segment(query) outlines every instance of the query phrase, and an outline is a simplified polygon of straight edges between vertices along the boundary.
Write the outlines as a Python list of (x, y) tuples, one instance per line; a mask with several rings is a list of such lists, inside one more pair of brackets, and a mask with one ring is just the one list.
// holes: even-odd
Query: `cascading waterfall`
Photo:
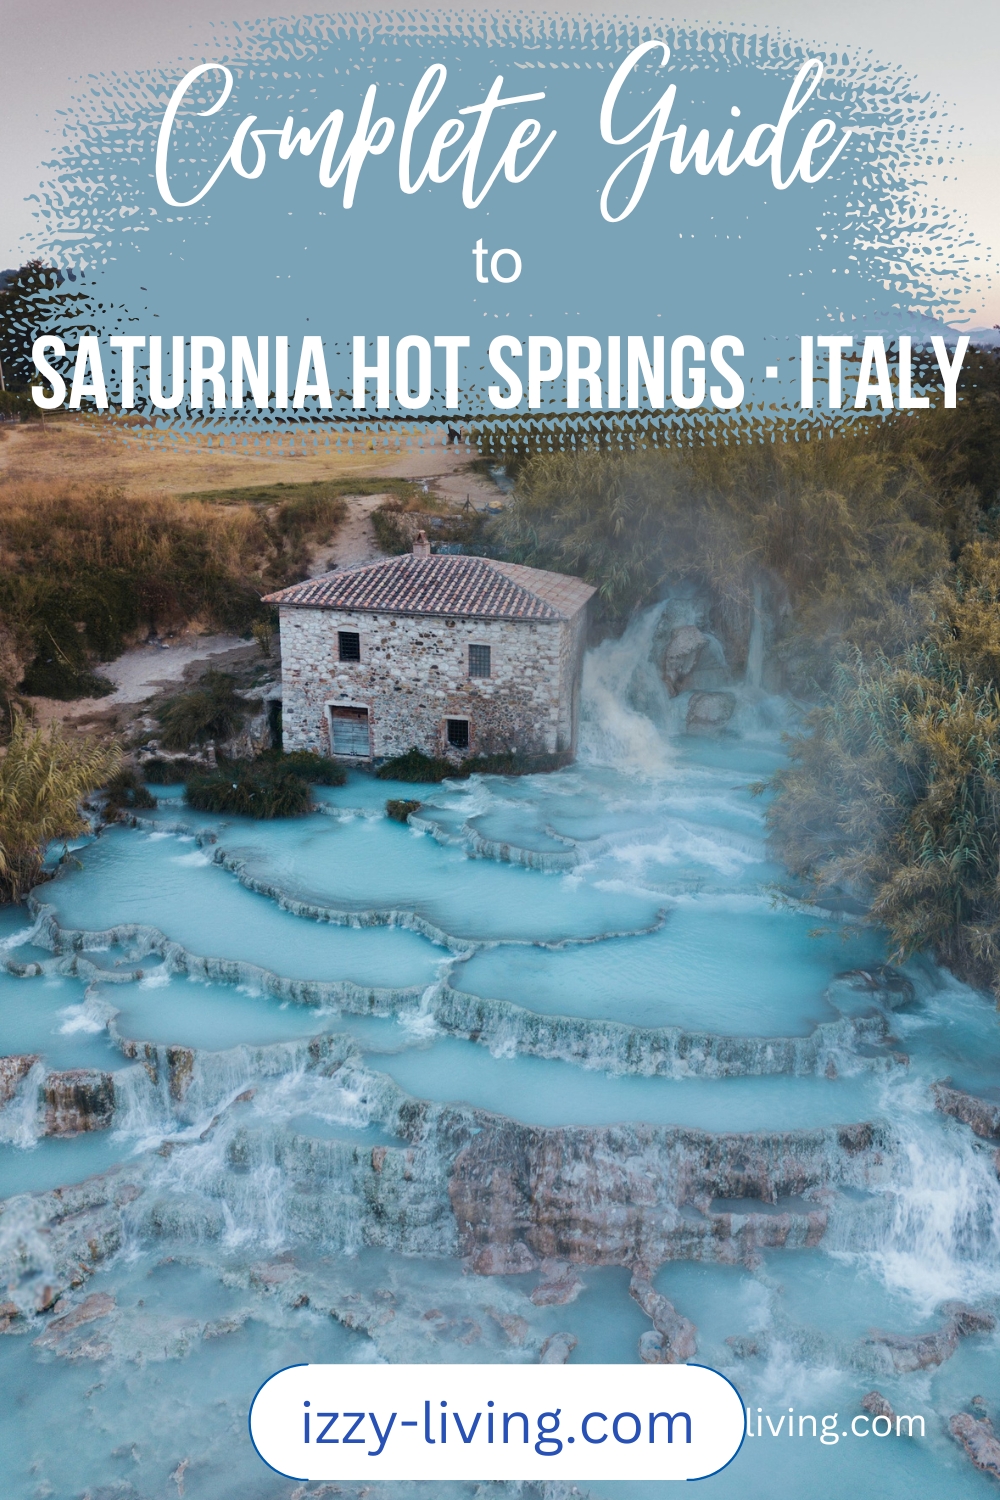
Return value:
[(905, 1172), (893, 1189), (893, 1215), (883, 1241), (875, 1249), (879, 1270), (889, 1284), (902, 1290), (927, 1312), (944, 1298), (959, 1298), (971, 1301), (1000, 1298), (1000, 1187), (994, 1153), (986, 1149), (961, 1125), (944, 1127), (923, 1112), (897, 1113), (895, 1125), (904, 1145)]
[(660, 728), (674, 719), (678, 730), (682, 724), (650, 657), (653, 636), (666, 606), (664, 602), (635, 616), (619, 639), (608, 639), (586, 654), (583, 665), (579, 735), (581, 760), (643, 774), (663, 774), (672, 760), (670, 745)]
[[(676, 758), (676, 737), (684, 734), (693, 688), (682, 683), (672, 697), (654, 659), (654, 641), (667, 623), (680, 626), (703, 620), (707, 611), (694, 596), (683, 592), (678, 598), (672, 596), (634, 615), (620, 637), (607, 639), (585, 655), (581, 689), (580, 758), (585, 762), (651, 776), (669, 775)], [(712, 677), (716, 686), (734, 699), (734, 710), (725, 732), (737, 736), (763, 737), (776, 741), (792, 715), (788, 702), (764, 690), (766, 623), (764, 593), (759, 579), (753, 584), (753, 605), (746, 666), (742, 679), (736, 679), (727, 671), (722, 643), (706, 629), (699, 630), (716, 666)]]
[(33, 1064), (17, 1087), (11, 1099), (0, 1112), (0, 1142), (8, 1143), (20, 1149), (30, 1149), (39, 1139), (41, 1128), (39, 1113), (38, 1094), (46, 1074), (46, 1066), (40, 1061)]
[(761, 691), (763, 684), (764, 654), (764, 629), (763, 596), (760, 580), (755, 578), (753, 585), (753, 603), (745, 677), (746, 686), (750, 689)]
[[(945, 1297), (1000, 1297), (1000, 1182), (993, 1152), (984, 1148), (964, 1127), (942, 1127), (940, 1120), (928, 1114), (928, 1077), (901, 1085), (887, 1084), (886, 1110), (895, 1121), (901, 1145), (901, 1177), (891, 1185), (892, 1212), (871, 1217), (875, 1240), (868, 1251), (882, 1276), (927, 1312)], [(620, 638), (602, 643), (585, 658), (580, 740), (589, 759), (667, 778), (676, 773), (675, 735), (683, 728), (682, 697), (669, 698), (650, 654), (654, 636), (670, 600), (638, 613)], [(760, 581), (755, 579), (745, 678), (737, 689), (747, 706), (757, 705), (762, 697), (765, 637), (764, 599)]]

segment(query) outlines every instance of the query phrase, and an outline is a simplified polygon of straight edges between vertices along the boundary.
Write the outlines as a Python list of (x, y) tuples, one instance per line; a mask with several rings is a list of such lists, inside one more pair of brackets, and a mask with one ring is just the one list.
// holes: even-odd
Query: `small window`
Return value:
[(469, 722), (465, 719), (454, 719), (450, 718), (446, 720), (447, 728), (447, 740), (450, 747), (464, 750), (469, 748)]
[(360, 636), (358, 632), (348, 631), (338, 631), (339, 661), (359, 662), (361, 658), (360, 647)]
[(474, 677), (491, 677), (491, 648), (487, 645), (469, 645), (469, 676)]

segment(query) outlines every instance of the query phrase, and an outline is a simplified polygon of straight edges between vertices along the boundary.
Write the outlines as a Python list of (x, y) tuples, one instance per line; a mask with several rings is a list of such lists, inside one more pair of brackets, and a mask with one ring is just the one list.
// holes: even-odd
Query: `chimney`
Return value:
[(426, 534), (423, 530), (418, 530), (413, 537), (412, 548), (412, 555), (424, 557), (431, 555), (431, 547)]

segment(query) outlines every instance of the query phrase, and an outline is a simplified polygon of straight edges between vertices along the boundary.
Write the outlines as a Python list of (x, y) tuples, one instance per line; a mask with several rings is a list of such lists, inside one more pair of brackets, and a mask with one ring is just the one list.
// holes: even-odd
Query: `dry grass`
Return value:
[(170, 570), (172, 549), (181, 544), (204, 547), (217, 567), (227, 571), (246, 569), (263, 560), (269, 547), (262, 515), (251, 506), (216, 506), (204, 500), (183, 500), (166, 494), (144, 493), (128, 495), (115, 488), (94, 488), (89, 482), (64, 478), (56, 482), (42, 480), (11, 484), (0, 489), (0, 570), (27, 571), (37, 568), (83, 572), (93, 569)]
[(359, 433), (350, 448), (345, 437), (338, 447), (337, 437), (307, 433), (302, 436), (243, 441), (243, 435), (186, 435), (98, 417), (84, 417), (25, 424), (0, 434), (0, 490), (9, 482), (63, 481), (69, 476), (101, 486), (177, 494), (262, 485), (382, 475), (401, 477), (432, 472), (445, 465), (445, 451), (439, 444), (423, 450), (408, 448), (397, 437), (372, 439)]
[[(160, 493), (134, 493), (66, 479), (8, 484), (0, 489), (0, 617), (10, 638), (3, 658), (26, 664), (23, 692), (58, 698), (89, 697), (99, 688), (89, 670), (95, 661), (109, 661), (150, 630), (179, 629), (194, 620), (232, 634), (248, 634), (254, 621), (266, 614), (260, 595), (303, 576), (314, 545), (329, 541), (346, 512), (334, 483), (283, 486), (277, 505), (227, 497), (224, 503)], [(11, 682), (0, 684), (10, 697)]]

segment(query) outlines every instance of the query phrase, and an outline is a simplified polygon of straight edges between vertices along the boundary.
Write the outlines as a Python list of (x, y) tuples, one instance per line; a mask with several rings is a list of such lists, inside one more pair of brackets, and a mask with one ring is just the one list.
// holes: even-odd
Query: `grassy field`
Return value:
[(99, 417), (82, 416), (0, 428), (0, 484), (73, 480), (134, 491), (191, 494), (354, 477), (420, 478), (452, 466), (452, 456), (440, 441), (422, 446), (419, 434), (409, 445), (404, 434), (346, 436), (306, 434), (244, 439), (243, 434), (181, 434)]

